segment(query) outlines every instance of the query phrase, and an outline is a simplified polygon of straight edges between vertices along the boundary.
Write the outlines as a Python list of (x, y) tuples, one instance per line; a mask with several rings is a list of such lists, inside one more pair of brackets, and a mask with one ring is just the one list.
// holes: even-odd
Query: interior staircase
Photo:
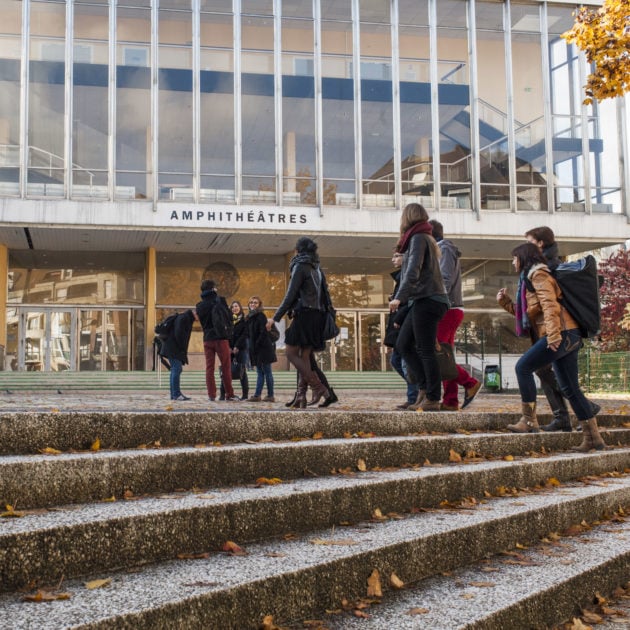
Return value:
[(327, 410), (247, 412), (236, 408), (223, 412), (6, 413), (0, 416), (0, 504), (5, 507), (0, 520), (0, 623), (12, 628), (272, 629), (277, 628), (543, 628), (575, 616), (597, 591), (604, 596), (630, 577), (630, 426), (623, 415), (602, 415), (599, 420), (611, 450), (581, 454), (569, 452), (582, 438), (578, 433), (510, 434), (504, 428), (517, 417), (512, 413), (434, 413)]

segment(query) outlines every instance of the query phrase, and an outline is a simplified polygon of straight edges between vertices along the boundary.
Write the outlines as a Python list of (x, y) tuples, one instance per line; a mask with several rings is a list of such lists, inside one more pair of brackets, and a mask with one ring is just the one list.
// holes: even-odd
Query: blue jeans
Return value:
[(522, 402), (536, 402), (536, 386), (534, 378), (534, 372), (551, 363), (562, 392), (569, 402), (578, 420), (583, 421), (593, 417), (592, 405), (586, 398), (580, 388), (578, 380), (578, 353), (583, 344), (581, 336), (578, 329), (562, 331), (562, 340), (559, 349), (554, 351), (547, 347), (547, 336), (540, 338), (518, 361), (515, 368)]
[(261, 366), (257, 365), (256, 367), (257, 373), (257, 379), (255, 392), (254, 396), (261, 396), (265, 380), (266, 379), (268, 396), (273, 397), (274, 395), (274, 382), (271, 364), (269, 363)]
[(395, 371), (404, 379), (407, 384), (407, 403), (415, 403), (418, 392), (418, 385), (408, 381), (407, 374), (407, 367), (402, 357), (398, 351), (394, 348), (390, 359), (390, 363)]
[(170, 370), (170, 395), (171, 399), (174, 399), (181, 395), (180, 384), (180, 377), (182, 372), (183, 366), (182, 361), (178, 359), (174, 358), (170, 358), (171, 369)]
[(402, 356), (407, 366), (407, 372), (409, 380), (417, 384), (419, 388), (426, 390), (426, 398), (431, 401), (439, 401), (441, 397), (441, 376), (435, 350), (438, 324), (448, 309), (447, 304), (430, 298), (422, 298), (414, 301), (411, 309), (401, 327), (396, 344), (396, 349)]

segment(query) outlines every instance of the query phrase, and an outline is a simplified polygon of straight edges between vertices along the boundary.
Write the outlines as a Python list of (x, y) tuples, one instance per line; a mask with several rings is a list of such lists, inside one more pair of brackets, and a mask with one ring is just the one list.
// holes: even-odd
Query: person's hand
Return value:
[(400, 327), (400, 325), (398, 323), (394, 323), (393, 326), (395, 329), (399, 329)]
[(398, 309), (400, 305), (400, 300), (396, 299), (394, 299), (389, 302), (389, 308), (390, 312), (396, 312)]
[(500, 289), (499, 290), (496, 296), (496, 300), (499, 302), (503, 300), (507, 295), (507, 291), (505, 287), (504, 287)]
[(548, 342), (547, 347), (554, 352), (558, 350), (560, 346), (562, 340), (558, 340), (554, 342)]
[(272, 319), (268, 319), (266, 325), (266, 330), (269, 331), (270, 331), (274, 322), (274, 320)]

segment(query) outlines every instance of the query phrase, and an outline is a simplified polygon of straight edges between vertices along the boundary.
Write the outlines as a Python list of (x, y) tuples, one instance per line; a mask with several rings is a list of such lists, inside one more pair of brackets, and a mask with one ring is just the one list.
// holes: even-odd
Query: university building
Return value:
[[(583, 105), (583, 88), (589, 68), (584, 56), (560, 37), (572, 24), (576, 3), (527, 0), (211, 0), (0, 0), (0, 370), (151, 370), (153, 326), (167, 312), (195, 305), (203, 277), (215, 278), (228, 301), (259, 295), (270, 313), (284, 296), (295, 239), (304, 234), (317, 240), (343, 332), (323, 355), (324, 367), (334, 370), (389, 370), (382, 339), (392, 282), (390, 257), (398, 236), (401, 207), (420, 201), (462, 251), (466, 316), (472, 330), (513, 330), (509, 317), (495, 306), (497, 288), (514, 285), (510, 253), (529, 227), (552, 226), (565, 256), (622, 242), (630, 235), (629, 98)], [(195, 332), (191, 349), (195, 361), (201, 361), (201, 333)]]

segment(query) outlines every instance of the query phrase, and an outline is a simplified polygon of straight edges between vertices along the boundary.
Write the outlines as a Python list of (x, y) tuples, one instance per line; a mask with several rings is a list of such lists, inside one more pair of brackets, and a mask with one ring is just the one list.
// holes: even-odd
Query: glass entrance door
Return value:
[(40, 309), (22, 311), (20, 315), (20, 345), (18, 355), (18, 369), (30, 371), (61, 371), (74, 369), (76, 359), (74, 354), (76, 326), (72, 309)]
[(130, 311), (126, 309), (88, 309), (80, 311), (79, 320), (79, 371), (126, 371), (130, 369)]

